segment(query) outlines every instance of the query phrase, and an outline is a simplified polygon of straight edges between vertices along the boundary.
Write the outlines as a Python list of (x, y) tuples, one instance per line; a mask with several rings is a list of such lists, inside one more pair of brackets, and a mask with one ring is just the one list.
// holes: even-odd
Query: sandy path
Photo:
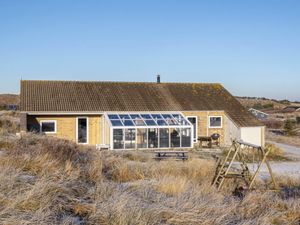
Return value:
[[(274, 173), (279, 175), (296, 176), (300, 178), (300, 148), (280, 143), (269, 141), (269, 143), (271, 143), (279, 147), (285, 151), (286, 156), (290, 157), (291, 158), (296, 161), (282, 162), (270, 162), (272, 169)], [(264, 164), (261, 169), (260, 176), (263, 177), (268, 176), (268, 171), (266, 165)], [(257, 165), (249, 164), (248, 163), (249, 168), (251, 171), (255, 170)]]

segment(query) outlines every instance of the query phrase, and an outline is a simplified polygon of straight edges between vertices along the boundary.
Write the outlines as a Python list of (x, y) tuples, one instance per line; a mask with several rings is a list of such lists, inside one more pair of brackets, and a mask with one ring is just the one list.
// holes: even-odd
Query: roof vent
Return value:
[(157, 78), (157, 82), (159, 85), (160, 81), (160, 75), (158, 73)]

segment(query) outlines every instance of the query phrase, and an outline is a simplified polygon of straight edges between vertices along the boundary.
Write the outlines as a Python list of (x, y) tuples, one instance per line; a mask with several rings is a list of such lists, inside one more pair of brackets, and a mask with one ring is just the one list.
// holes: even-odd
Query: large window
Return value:
[(156, 128), (149, 128), (148, 131), (148, 147), (151, 148), (157, 148), (158, 146), (158, 129)]
[(116, 149), (124, 149), (124, 144), (123, 133), (123, 129), (113, 129), (113, 148)]
[(222, 128), (222, 117), (220, 116), (209, 116), (209, 127), (212, 128)]
[(197, 130), (198, 129), (197, 122), (197, 116), (188, 116), (187, 118), (189, 122), (193, 125), (193, 142), (196, 143), (197, 141), (197, 137), (198, 139), (197, 134), (198, 133)]
[(138, 128), (137, 131), (137, 148), (147, 148), (147, 129), (143, 128)]
[(135, 143), (136, 143), (135, 139), (136, 135), (134, 134), (136, 134), (136, 130), (131, 128), (132, 129), (125, 129), (125, 148), (128, 149), (134, 149), (135, 147)]
[(169, 129), (167, 128), (160, 128), (159, 131), (159, 147), (162, 148), (168, 148), (169, 146)]
[(172, 128), (170, 129), (171, 143), (171, 147), (180, 147), (180, 129), (178, 128)]
[(40, 124), (40, 132), (45, 133), (56, 133), (56, 121), (54, 120), (43, 120), (45, 121), (41, 121)]
[(88, 142), (88, 119), (84, 117), (79, 117), (81, 118), (77, 118), (77, 142), (83, 144), (87, 144)]
[(191, 128), (183, 128), (181, 131), (181, 139), (182, 137), (181, 142), (182, 142), (181, 145), (183, 147), (187, 147), (191, 146)]

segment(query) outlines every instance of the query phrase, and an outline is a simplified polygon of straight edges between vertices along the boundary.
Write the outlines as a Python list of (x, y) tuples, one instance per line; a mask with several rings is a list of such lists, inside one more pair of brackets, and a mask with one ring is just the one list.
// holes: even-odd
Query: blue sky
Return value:
[(236, 96), (260, 96), (281, 99), (300, 100), (300, 1), (278, 0), (256, 0), (183, 1), (162, 0), (140, 1), (95, 1), (89, 0), (83, 1), (46, 0), (42, 1), (0, 0), (0, 93), (19, 93), (19, 78), (28, 79), (141, 81), (154, 81), (157, 73), (161, 74), (162, 82), (214, 82), (221, 83)]

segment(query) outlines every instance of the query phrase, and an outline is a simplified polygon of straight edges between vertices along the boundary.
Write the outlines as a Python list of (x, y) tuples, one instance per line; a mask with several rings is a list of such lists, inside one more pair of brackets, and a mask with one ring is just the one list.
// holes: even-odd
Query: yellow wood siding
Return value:
[(89, 143), (87, 144), (93, 145), (100, 144), (102, 140), (101, 139), (101, 127), (102, 115), (84, 116), (86, 115), (78, 116), (73, 116), (60, 115), (56, 116), (29, 116), (28, 119), (28, 124), (33, 125), (38, 128), (40, 122), (44, 120), (55, 120), (57, 125), (56, 133), (54, 134), (45, 134), (47, 135), (65, 139), (70, 140), (76, 142), (76, 127), (77, 117), (87, 117), (88, 119), (88, 137)]
[[(209, 136), (213, 134), (213, 133), (217, 133), (221, 135), (220, 141), (222, 146), (224, 143), (224, 137), (225, 133), (224, 130), (226, 129), (225, 124), (225, 115), (224, 111), (186, 111), (182, 113), (186, 116), (197, 116), (197, 135), (200, 136)], [(222, 118), (222, 128), (209, 128), (209, 119), (208, 121), (209, 116), (221, 116)]]

